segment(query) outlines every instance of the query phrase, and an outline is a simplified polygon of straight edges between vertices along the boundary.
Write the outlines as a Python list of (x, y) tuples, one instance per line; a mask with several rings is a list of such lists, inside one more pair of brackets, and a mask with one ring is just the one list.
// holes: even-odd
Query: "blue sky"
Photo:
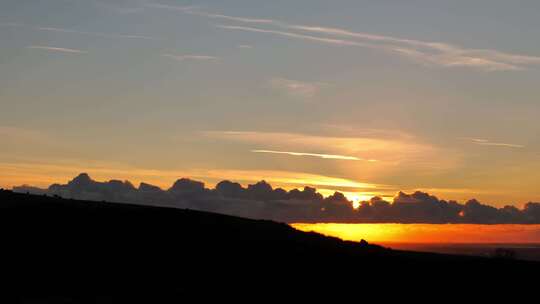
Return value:
[(205, 1), (111, 1), (83, 0), (9, 1), (0, 2), (0, 137), (7, 146), (0, 151), (0, 166), (9, 173), (0, 178), (2, 187), (23, 183), (42, 185), (75, 175), (81, 169), (104, 179), (121, 177), (167, 185), (180, 174), (212, 182), (225, 178), (246, 182), (264, 178), (286, 187), (300, 186), (302, 182), (363, 197), (377, 194), (391, 197), (398, 190), (423, 189), (446, 198), (462, 199), (476, 197), (498, 204), (539, 200), (540, 156), (539, 96), (540, 56), (540, 3), (536, 1)]

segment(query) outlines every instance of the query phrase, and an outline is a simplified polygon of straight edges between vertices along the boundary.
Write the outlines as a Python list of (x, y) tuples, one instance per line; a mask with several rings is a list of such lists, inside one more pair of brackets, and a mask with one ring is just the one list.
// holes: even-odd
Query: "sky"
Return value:
[(328, 1), (316, 0), (260, 1), (84, 0), (2, 0), (0, 10), (0, 188), (24, 184), (42, 186), (65, 181), (84, 171), (101, 181), (114, 178), (148, 182), (166, 188), (182, 176), (204, 181), (211, 186), (223, 178), (248, 184), (262, 179), (287, 189), (309, 185), (328, 195), (337, 189), (356, 201), (376, 195), (391, 199), (398, 191), (422, 190), (446, 199), (465, 200), (473, 197), (495, 206), (540, 201), (540, 86), (540, 1), (468, 0), (447, 1), (437, 0)]
[[(441, 225), (423, 224), (411, 224), (407, 225), (394, 223), (378, 224), (347, 224), (325, 223), (308, 224), (306, 223), (291, 224), (297, 229), (305, 231), (316, 231), (323, 234), (339, 237), (345, 240), (356, 241), (364, 238), (379, 244), (387, 244), (393, 248), (396, 242), (435, 244), (514, 244), (538, 244), (538, 237), (540, 233), (540, 225), (486, 225), (464, 224)], [(431, 247), (429, 251), (434, 251)]]

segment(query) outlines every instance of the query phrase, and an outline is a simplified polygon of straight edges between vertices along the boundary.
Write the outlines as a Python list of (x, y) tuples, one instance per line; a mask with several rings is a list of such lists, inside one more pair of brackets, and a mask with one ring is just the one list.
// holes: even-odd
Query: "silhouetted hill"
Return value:
[[(255, 220), (206, 212), (158, 207), (75, 200), (0, 191), (0, 227), (2, 243), (1, 259), (2, 275), (10, 280), (2, 286), (14, 290), (77, 291), (87, 295), (102, 292), (134, 291), (162, 289), (167, 290), (219, 289), (224, 288), (237, 292), (258, 290), (303, 292), (306, 288), (344, 289), (349, 276), (356, 277), (360, 286), (378, 285), (382, 280), (406, 278), (400, 285), (425, 282), (435, 278), (439, 283), (459, 274), (461, 282), (465, 280), (484, 282), (491, 280), (501, 282), (500, 278), (523, 278), (537, 274), (540, 269), (540, 263), (519, 261), (396, 251), (365, 243), (348, 242), (314, 233), (301, 232), (285, 224), (262, 220)], [(187, 185), (189, 189), (199, 189), (197, 185)]]

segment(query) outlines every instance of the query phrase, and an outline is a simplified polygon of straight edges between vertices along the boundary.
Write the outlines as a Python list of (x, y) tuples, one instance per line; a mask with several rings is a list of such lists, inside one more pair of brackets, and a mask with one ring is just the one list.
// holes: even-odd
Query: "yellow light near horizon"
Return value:
[[(380, 197), (385, 200), (389, 202), (393, 202), (393, 197), (385, 194), (381, 192), (357, 192), (341, 191), (337, 191), (342, 193), (348, 200), (352, 202), (353, 208), (357, 209), (363, 201), (368, 201), (375, 196)], [(337, 190), (323, 189), (317, 189), (317, 191), (326, 197), (332, 195)]]
[(540, 225), (521, 225), (513, 224), (491, 225), (467, 224), (402, 224), (392, 223), (368, 224), (314, 223), (316, 224), (294, 223), (290, 226), (303, 231), (314, 231), (326, 235), (338, 237), (345, 240), (357, 241), (364, 239), (370, 242), (383, 244), (400, 243), (540, 243)]
[(354, 194), (346, 195), (346, 196), (352, 203), (354, 209), (357, 209), (362, 201), (369, 201), (373, 196), (374, 195), (370, 195), (358, 193), (359, 194)]
[(296, 224), (290, 224), (295, 228), (304, 231), (314, 231), (326, 235), (338, 237), (345, 240), (358, 241), (364, 239), (373, 242), (391, 242), (404, 238), (403, 228), (399, 226), (395, 226), (395, 224), (376, 224), (340, 224), (324, 223), (308, 224), (298, 223)]
[(322, 188), (324, 189), (318, 189), (316, 190), (324, 196), (329, 196), (335, 193), (336, 191), (342, 193), (347, 199), (351, 201), (355, 204), (359, 205), (360, 202), (365, 201), (369, 201), (372, 197), (377, 196), (379, 196), (379, 193), (375, 192), (358, 192), (342, 191), (338, 190), (326, 189)]

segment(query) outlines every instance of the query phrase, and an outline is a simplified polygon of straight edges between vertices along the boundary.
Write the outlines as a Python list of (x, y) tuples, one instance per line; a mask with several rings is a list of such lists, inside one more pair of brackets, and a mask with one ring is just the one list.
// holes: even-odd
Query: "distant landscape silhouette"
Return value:
[[(413, 252), (388, 249), (363, 241), (353, 242), (297, 230), (285, 224), (264, 220), (255, 220), (191, 210), (102, 202), (84, 201), (39, 195), (21, 194), (3, 190), (0, 193), (0, 227), (3, 249), (0, 253), (2, 276), (7, 279), (1, 287), (11, 291), (40, 291), (46, 294), (74, 292), (85, 296), (67, 301), (47, 301), (42, 297), (37, 300), (17, 301), (13, 303), (115, 303), (94, 298), (90, 295), (121, 293), (135, 298), (129, 302), (152, 303), (168, 295), (160, 291), (207, 291), (225, 290), (244, 293), (255, 292), (263, 294), (272, 290), (300, 295), (342, 291), (348, 285), (349, 289), (361, 283), (362, 288), (389, 288), (385, 280), (405, 276), (407, 280), (398, 282), (393, 289), (410, 288), (417, 285), (450, 288), (453, 277), (459, 275), (460, 291), (488, 283), (492, 286), (535, 276), (540, 269), (540, 262), (512, 260), (511, 253), (500, 251), (492, 258)], [(148, 298), (137, 294), (146, 291), (153, 291), (155, 296)], [(430, 279), (437, 274), (436, 282)], [(354, 281), (347, 274), (353, 275)]]
[(440, 302), (454, 304), (501, 302), (528, 304), (538, 296), (540, 265), (540, 0), (279, 0), (0, 0), (0, 304), (169, 304), (218, 302), (287, 303), (359, 304)]
[(463, 223), (486, 224), (540, 224), (540, 203), (528, 202), (522, 210), (510, 205), (501, 208), (496, 208), (472, 199), (463, 204), (455, 201), (442, 200), (427, 193), (418, 191), (411, 194), (399, 192), (391, 203), (375, 196), (369, 201), (361, 202), (359, 208), (354, 209), (351, 202), (339, 191), (325, 198), (314, 188), (305, 186), (303, 190), (294, 189), (289, 191), (279, 188), (273, 189), (271, 185), (264, 181), (244, 187), (238, 183), (225, 180), (218, 183), (214, 189), (207, 189), (204, 183), (186, 178), (179, 179), (167, 191), (143, 182), (137, 187), (128, 181), (113, 180), (106, 182), (93, 181), (87, 173), (82, 173), (66, 184), (54, 184), (45, 189), (29, 186), (13, 187), (14, 192), (55, 195), (60, 197), (86, 200), (119, 202), (192, 209), (259, 219), (268, 219), (283, 222), (326, 222), (359, 223), (389, 222), (400, 223)]

